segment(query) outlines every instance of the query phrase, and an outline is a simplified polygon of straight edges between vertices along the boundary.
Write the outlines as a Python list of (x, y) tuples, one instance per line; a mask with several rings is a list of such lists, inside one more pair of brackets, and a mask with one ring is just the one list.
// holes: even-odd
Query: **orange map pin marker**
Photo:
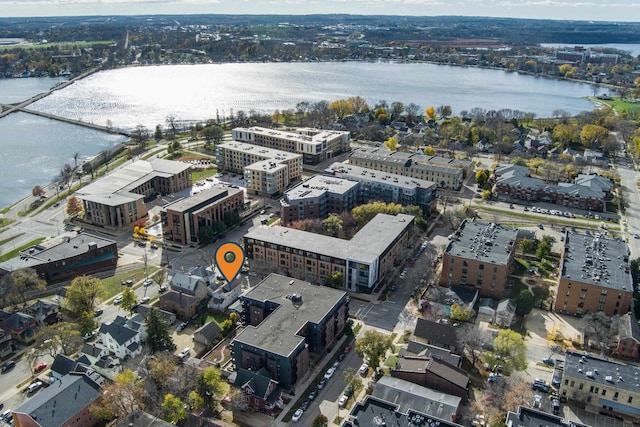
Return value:
[(226, 242), (217, 249), (215, 253), (215, 260), (219, 270), (225, 279), (230, 283), (235, 279), (243, 266), (245, 258), (244, 250), (238, 243), (232, 242)]

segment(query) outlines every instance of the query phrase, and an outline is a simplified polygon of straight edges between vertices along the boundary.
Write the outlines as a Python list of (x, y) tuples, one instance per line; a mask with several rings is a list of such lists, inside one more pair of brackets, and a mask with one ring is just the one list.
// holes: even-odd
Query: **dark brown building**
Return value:
[(391, 371), (391, 376), (405, 380), (431, 389), (440, 391), (466, 399), (468, 395), (469, 375), (462, 369), (451, 365), (434, 357), (414, 356), (405, 355), (398, 360), (395, 367)]

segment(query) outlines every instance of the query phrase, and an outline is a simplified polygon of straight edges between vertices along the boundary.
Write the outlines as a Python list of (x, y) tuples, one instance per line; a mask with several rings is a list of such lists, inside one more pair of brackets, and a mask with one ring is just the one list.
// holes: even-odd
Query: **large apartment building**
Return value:
[(281, 219), (284, 224), (305, 219), (322, 219), (333, 213), (338, 214), (344, 211), (348, 211), (357, 206), (359, 183), (348, 180), (319, 175), (315, 175), (293, 188), (285, 192), (280, 202), (281, 206)]
[(232, 130), (233, 140), (303, 155), (304, 164), (316, 164), (341, 153), (349, 150), (349, 132), (345, 131), (325, 130), (310, 128), (298, 128), (291, 131), (287, 131), (259, 127), (237, 128)]
[(380, 171), (387, 174), (395, 174), (427, 181), (435, 182), (440, 187), (459, 189), (467, 175), (473, 171), (473, 162), (438, 156), (429, 156), (417, 153), (391, 151), (385, 148), (361, 147), (353, 151), (348, 162), (353, 165)]
[(518, 237), (518, 230), (510, 228), (494, 223), (482, 223), (475, 221), (465, 221), (451, 238), (451, 240), (444, 253), (440, 281), (441, 286), (451, 287), (455, 285), (464, 285), (473, 287), (479, 290), (481, 296), (499, 298), (506, 296), (508, 292), (507, 288), (508, 276), (512, 268), (514, 250)]
[(272, 227), (258, 226), (250, 229), (244, 238), (246, 256), (264, 264), (273, 271), (282, 271), (294, 277), (299, 277), (312, 282), (323, 284), (335, 273), (340, 273), (344, 289), (351, 292), (372, 293), (376, 285), (398, 264), (406, 257), (410, 234), (414, 221), (414, 216), (402, 214), (395, 216), (379, 213), (350, 240), (346, 240), (279, 226)]
[(629, 365), (598, 357), (586, 355), (571, 351), (566, 351), (563, 373), (559, 389), (560, 397), (584, 405), (585, 409), (590, 412), (622, 417), (635, 421), (640, 421), (640, 367)]
[(424, 216), (429, 216), (435, 208), (436, 202), (436, 192), (437, 184), (431, 181), (390, 173), (382, 173), (378, 171), (348, 164), (334, 163), (323, 172), (326, 175), (358, 182), (357, 192), (358, 196), (358, 203), (365, 203), (371, 201), (383, 201), (387, 203), (397, 203), (407, 207), (413, 205), (421, 208)]
[(224, 170), (243, 175), (247, 191), (252, 194), (275, 195), (281, 194), (288, 187), (302, 178), (302, 155), (240, 142), (223, 143), (216, 146), (216, 157), (218, 168)]
[(174, 202), (166, 206), (162, 214), (163, 222), (169, 230), (168, 239), (179, 244), (199, 243), (198, 235), (202, 227), (214, 227), (215, 223), (228, 223), (234, 213), (238, 214), (244, 205), (244, 190), (237, 188), (215, 186), (202, 191), (195, 195)]
[(76, 191), (77, 198), (82, 201), (85, 213), (83, 220), (95, 226), (114, 229), (130, 228), (137, 220), (146, 219), (148, 213), (145, 204), (145, 200), (149, 200), (157, 195), (175, 193), (192, 186), (190, 164), (161, 159), (154, 159), (149, 161), (139, 160), (114, 171), (110, 174)]
[(589, 313), (603, 312), (608, 316), (623, 315), (630, 311), (633, 303), (633, 281), (629, 260), (629, 247), (625, 242), (619, 239), (609, 239), (599, 233), (593, 234), (582, 234), (574, 232), (568, 232), (565, 236), (565, 247), (560, 266), (561, 270), (554, 307), (555, 311), (580, 316)]
[(276, 274), (271, 274), (241, 297), (243, 322), (247, 327), (234, 338), (231, 347), (232, 355), (237, 369), (246, 369), (255, 372), (263, 369), (287, 391), (309, 375), (311, 369), (310, 362), (312, 355), (323, 357), (329, 349), (333, 348), (343, 332), (348, 319), (349, 299), (344, 291), (320, 287), (307, 282)]

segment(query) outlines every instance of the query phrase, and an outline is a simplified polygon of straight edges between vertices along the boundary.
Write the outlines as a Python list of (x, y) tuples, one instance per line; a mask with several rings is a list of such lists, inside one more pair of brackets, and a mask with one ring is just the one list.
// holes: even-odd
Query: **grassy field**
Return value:
[(218, 173), (218, 169), (212, 167), (211, 169), (207, 169), (199, 170), (197, 169), (192, 171), (192, 180), (195, 184), (195, 182), (203, 180), (209, 177), (213, 176)]
[(21, 236), (25, 233), (20, 233), (11, 237), (1, 240), (0, 241), (0, 246), (3, 245), (8, 242), (15, 239), (16, 238)]
[[(146, 278), (144, 267), (139, 269), (116, 275), (102, 280), (106, 292), (105, 299), (109, 299), (122, 291), (122, 281), (133, 280), (135, 288), (136, 283)], [(156, 266), (148, 266), (147, 268), (150, 278), (160, 268)]]
[(0, 257), (0, 262), (3, 262), (16, 256), (20, 253), (19, 252), (32, 246), (42, 243), (45, 239), (46, 238), (43, 237), (36, 239), (29, 242), (22, 246), (18, 247), (11, 251), (7, 252), (1, 256)]
[(65, 48), (88, 47), (114, 44), (117, 42), (113, 40), (108, 40), (106, 41), (91, 41), (69, 42), (53, 43), (34, 44), (12, 45), (4, 46), (0, 47), (0, 51), (3, 51), (15, 49), (47, 49), (56, 46), (64, 50)]
[(636, 101), (622, 100), (619, 98), (615, 98), (612, 100), (604, 100), (598, 99), (594, 97), (586, 97), (590, 100), (596, 103), (604, 104), (609, 106), (619, 113), (623, 111), (636, 114), (640, 113), (640, 102)]

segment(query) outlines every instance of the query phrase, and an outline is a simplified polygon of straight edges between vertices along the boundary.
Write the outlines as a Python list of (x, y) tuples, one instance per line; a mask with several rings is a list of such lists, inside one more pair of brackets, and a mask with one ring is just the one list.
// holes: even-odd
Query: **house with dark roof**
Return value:
[(391, 371), (391, 376), (397, 378), (425, 387), (459, 397), (465, 400), (468, 396), (468, 389), (470, 380), (467, 372), (440, 359), (434, 357), (416, 356), (410, 356), (406, 354), (399, 357), (395, 367)]
[(636, 360), (640, 359), (640, 326), (637, 320), (633, 314), (633, 312), (628, 312), (627, 314), (620, 316), (620, 320), (618, 328), (618, 341), (616, 349), (618, 355)]
[(122, 359), (128, 356), (132, 357), (138, 355), (141, 351), (141, 338), (140, 331), (130, 327), (120, 319), (116, 318), (113, 322), (105, 323), (101, 324), (99, 331), (103, 343), (108, 351), (117, 357)]
[(1, 327), (6, 331), (11, 334), (12, 339), (23, 344), (28, 344), (34, 341), (36, 333), (39, 328), (36, 319), (26, 314), (19, 312), (17, 312), (12, 314), (3, 321)]
[(501, 327), (505, 328), (509, 328), (515, 316), (516, 312), (516, 305), (514, 301), (509, 299), (501, 299), (498, 304), (495, 313), (495, 323)]
[(207, 284), (203, 278), (190, 272), (185, 273), (178, 271), (173, 274), (173, 276), (170, 281), (170, 288), (174, 291), (183, 293), (187, 295), (193, 296), (201, 300), (207, 298)]
[(400, 349), (399, 354), (400, 357), (414, 357), (433, 358), (441, 360), (455, 367), (461, 367), (462, 361), (462, 357), (447, 349), (427, 344), (409, 340), (405, 346)]
[(283, 407), (282, 394), (282, 390), (277, 381), (271, 379), (269, 372), (263, 368), (256, 372), (240, 368), (238, 371), (233, 386), (241, 390), (243, 393), (242, 397), (243, 409), (251, 408), (270, 413), (277, 407)]
[(538, 427), (542, 426), (547, 427), (591, 427), (591, 426), (573, 421), (566, 421), (561, 417), (544, 412), (540, 410), (519, 406), (517, 412), (508, 411), (505, 424), (508, 427)]
[(209, 347), (215, 340), (221, 336), (222, 330), (215, 321), (210, 321), (196, 330), (193, 335), (193, 339), (195, 344), (195, 352), (199, 353), (204, 350), (209, 348)]
[(66, 375), (75, 370), (76, 365), (78, 362), (66, 355), (62, 354), (58, 354), (51, 365), (50, 370), (50, 374), (53, 379), (59, 380)]
[(45, 324), (49, 325), (58, 322), (60, 319), (59, 309), (59, 305), (50, 301), (44, 300), (37, 300), (37, 301), (24, 309), (25, 313), (35, 318), (39, 326), (41, 326)]
[(441, 347), (450, 350), (455, 350), (460, 347), (457, 335), (457, 329), (449, 324), (433, 322), (433, 321), (418, 317), (412, 338), (415, 342)]
[(153, 307), (147, 304), (142, 304), (137, 307), (137, 313), (143, 317), (146, 321), (148, 314), (152, 308), (156, 310), (157, 314), (170, 326), (176, 322), (176, 314), (169, 311), (163, 310), (157, 307)]
[(89, 407), (100, 396), (100, 385), (93, 380), (88, 375), (77, 373), (70, 373), (41, 391), (12, 412), (14, 425), (20, 427), (41, 427), (76, 426), (91, 427), (97, 424), (100, 420), (91, 414)]
[(7, 331), (1, 328), (0, 329), (0, 358), (3, 358), (9, 355), (13, 351), (12, 338), (11, 334)]
[(233, 304), (238, 301), (238, 299), (242, 293), (242, 282), (238, 280), (219, 287), (210, 293), (211, 297), (208, 304), (208, 307), (214, 310), (224, 312)]
[(176, 317), (183, 320), (187, 320), (194, 316), (197, 312), (198, 306), (202, 300), (199, 298), (185, 293), (172, 290), (169, 290), (160, 296), (158, 306), (163, 310), (175, 313)]

